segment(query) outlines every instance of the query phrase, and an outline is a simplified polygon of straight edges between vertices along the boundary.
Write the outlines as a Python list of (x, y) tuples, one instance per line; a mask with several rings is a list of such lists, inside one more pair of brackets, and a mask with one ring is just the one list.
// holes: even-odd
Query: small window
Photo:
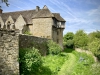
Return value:
[(10, 25), (11, 25), (9, 20), (7, 24), (7, 29), (10, 29)]
[(15, 25), (14, 26), (13, 24), (12, 29), (15, 29)]
[(7, 29), (10, 29), (10, 25), (7, 25)]
[(65, 22), (61, 22), (61, 25), (65, 25)]
[(61, 22), (58, 21), (57, 24), (58, 26), (61, 25)]

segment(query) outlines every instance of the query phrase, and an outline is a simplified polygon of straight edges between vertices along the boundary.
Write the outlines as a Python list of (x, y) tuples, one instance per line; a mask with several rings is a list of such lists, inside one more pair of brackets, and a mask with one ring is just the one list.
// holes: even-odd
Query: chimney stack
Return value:
[(0, 7), (0, 14), (2, 14), (2, 10), (3, 11)]
[(1, 5), (0, 8), (0, 13), (1, 15), (3, 10), (1, 9)]
[(37, 13), (40, 9), (40, 7), (38, 6), (36, 6), (36, 11)]

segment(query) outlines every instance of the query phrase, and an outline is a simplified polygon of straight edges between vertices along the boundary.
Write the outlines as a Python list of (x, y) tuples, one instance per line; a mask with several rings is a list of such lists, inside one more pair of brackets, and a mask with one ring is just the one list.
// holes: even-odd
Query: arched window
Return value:
[(10, 29), (10, 25), (11, 25), (9, 20), (7, 24), (7, 29)]
[(16, 29), (15, 24), (13, 24), (12, 27), (12, 29)]
[(1, 27), (1, 21), (0, 23), (0, 29)]

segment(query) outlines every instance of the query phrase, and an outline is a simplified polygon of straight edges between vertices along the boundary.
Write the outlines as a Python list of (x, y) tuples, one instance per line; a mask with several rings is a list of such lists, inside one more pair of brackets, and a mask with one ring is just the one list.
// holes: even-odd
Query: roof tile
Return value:
[(11, 16), (15, 22), (16, 20), (19, 16), (20, 15), (22, 15), (25, 20), (27, 24), (32, 24), (32, 18), (40, 18), (44, 17), (42, 18), (50, 17), (54, 17), (59, 21), (65, 21), (60, 15), (59, 13), (51, 13), (49, 9), (48, 9), (46, 5), (42, 8), (44, 9), (40, 9), (38, 12), (35, 10), (30, 10), (20, 11), (12, 12), (8, 12), (0, 14), (0, 15), (2, 18), (4, 22), (8, 19), (9, 16)]

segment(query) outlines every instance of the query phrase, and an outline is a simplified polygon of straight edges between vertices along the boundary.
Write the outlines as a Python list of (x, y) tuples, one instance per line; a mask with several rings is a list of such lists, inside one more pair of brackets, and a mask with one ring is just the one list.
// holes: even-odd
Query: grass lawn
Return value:
[[(48, 67), (50, 69), (49, 73), (47, 70), (44, 72), (47, 72), (42, 75), (59, 75), (57, 74), (59, 70), (60, 72), (62, 65), (65, 64), (63, 63), (69, 59), (67, 58), (69, 58), (67, 53), (63, 52), (61, 54), (57, 55), (49, 55), (42, 58), (43, 60), (43, 65), (44, 67)], [(51, 72), (50, 73), (50, 71), (51, 71)]]
[(41, 67), (39, 74), (38, 72), (37, 75), (92, 75), (91, 73), (91, 69), (90, 71), (92, 65), (94, 62), (94, 60), (92, 55), (88, 55), (85, 53), (81, 53), (74, 51), (76, 50), (69, 49), (65, 49), (65, 51), (58, 55), (49, 55), (42, 57), (43, 63), (42, 69)]
[(69, 58), (68, 58), (67, 62), (66, 60), (65, 62), (61, 68), (61, 69), (58, 73), (58, 75), (63, 75), (67, 74), (67, 75), (72, 73), (73, 69), (74, 71), (74, 66), (76, 66), (72, 64), (76, 64), (76, 56), (74, 54), (70, 53), (68, 53)]

